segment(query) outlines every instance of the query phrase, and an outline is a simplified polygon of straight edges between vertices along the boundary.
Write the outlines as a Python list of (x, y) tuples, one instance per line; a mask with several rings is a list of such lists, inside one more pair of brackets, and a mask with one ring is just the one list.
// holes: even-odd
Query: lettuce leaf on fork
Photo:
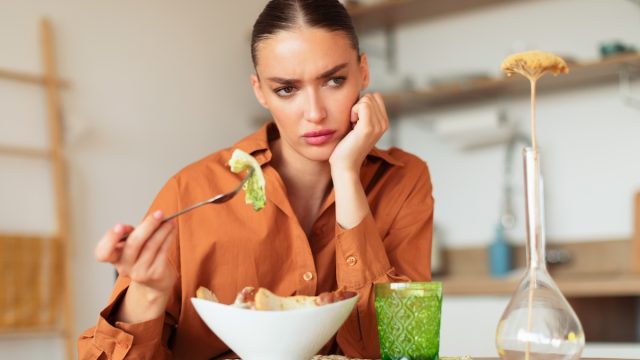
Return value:
[(255, 211), (258, 211), (264, 208), (266, 202), (265, 185), (265, 179), (261, 167), (254, 157), (239, 149), (235, 149), (229, 162), (230, 167), (232, 172), (239, 173), (253, 169), (253, 174), (243, 186), (245, 193), (245, 202), (252, 205)]

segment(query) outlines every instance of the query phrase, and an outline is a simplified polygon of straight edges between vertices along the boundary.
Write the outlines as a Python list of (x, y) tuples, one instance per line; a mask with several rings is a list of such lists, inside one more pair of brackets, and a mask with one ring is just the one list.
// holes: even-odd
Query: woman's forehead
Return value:
[(281, 31), (270, 37), (259, 42), (257, 48), (257, 71), (262, 76), (299, 77), (313, 76), (321, 73), (334, 66), (344, 63), (350, 63), (357, 64), (357, 53), (346, 34), (342, 32), (316, 28), (303, 27), (291, 30)]

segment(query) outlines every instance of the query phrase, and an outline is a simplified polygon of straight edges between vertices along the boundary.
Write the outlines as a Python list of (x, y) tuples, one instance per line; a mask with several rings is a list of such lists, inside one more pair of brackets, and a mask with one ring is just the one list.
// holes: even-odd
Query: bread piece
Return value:
[(282, 297), (274, 294), (268, 290), (263, 288), (259, 288), (255, 295), (255, 310), (288, 310), (315, 307), (319, 306), (316, 302), (317, 297), (313, 296), (296, 296)]
[(200, 286), (196, 291), (196, 297), (200, 299), (203, 299), (219, 303), (219, 301), (215, 294), (210, 290), (209, 289), (202, 286)]

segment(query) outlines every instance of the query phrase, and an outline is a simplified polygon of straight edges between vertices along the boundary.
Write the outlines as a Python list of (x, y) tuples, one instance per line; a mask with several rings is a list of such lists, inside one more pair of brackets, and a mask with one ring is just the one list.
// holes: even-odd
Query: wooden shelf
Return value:
[[(640, 275), (634, 274), (621, 274), (621, 275), (578, 277), (558, 277), (554, 279), (564, 295), (567, 297), (601, 297), (624, 296), (640, 296)], [(462, 295), (473, 296), (471, 295), (509, 296), (514, 293), (519, 283), (519, 279), (512, 279), (504, 280), (485, 277), (443, 277), (441, 278), (434, 278), (434, 280), (442, 281), (445, 295)]]
[[(387, 0), (371, 5), (352, 5), (347, 7), (356, 28), (360, 33), (426, 19), (462, 11), (469, 11), (491, 6), (510, 3), (515, 3), (511, 0), (455, 0), (451, 1), (433, 0)], [(526, 1), (535, 1), (533, 0), (522, 0), (517, 3), (522, 3)]]
[[(389, 112), (395, 116), (402, 114), (428, 110), (443, 106), (459, 103), (492, 99), (500, 96), (529, 94), (530, 88), (529, 81), (522, 77), (513, 75), (513, 77), (499, 77), (452, 83), (419, 90), (386, 93), (384, 96)], [(619, 73), (625, 66), (634, 67), (640, 67), (640, 54), (627, 54), (594, 61), (569, 64), (570, 74), (556, 76), (546, 75), (541, 78), (538, 83), (539, 94), (554, 90), (567, 89), (573, 87), (590, 85), (618, 79)]]

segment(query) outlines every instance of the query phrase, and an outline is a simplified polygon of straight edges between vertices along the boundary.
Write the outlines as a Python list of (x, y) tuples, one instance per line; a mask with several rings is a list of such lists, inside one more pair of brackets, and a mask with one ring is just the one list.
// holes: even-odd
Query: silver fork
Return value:
[[(178, 211), (162, 219), (161, 223), (168, 221), (192, 210), (207, 204), (220, 204), (228, 201), (234, 197), (241, 190), (244, 185), (253, 174), (255, 170), (250, 167), (249, 171), (236, 188), (229, 192), (225, 193), (219, 194), (208, 199), (197, 203), (188, 207)], [(120, 242), (126, 240), (131, 233), (131, 232), (125, 234), (120, 238)]]

